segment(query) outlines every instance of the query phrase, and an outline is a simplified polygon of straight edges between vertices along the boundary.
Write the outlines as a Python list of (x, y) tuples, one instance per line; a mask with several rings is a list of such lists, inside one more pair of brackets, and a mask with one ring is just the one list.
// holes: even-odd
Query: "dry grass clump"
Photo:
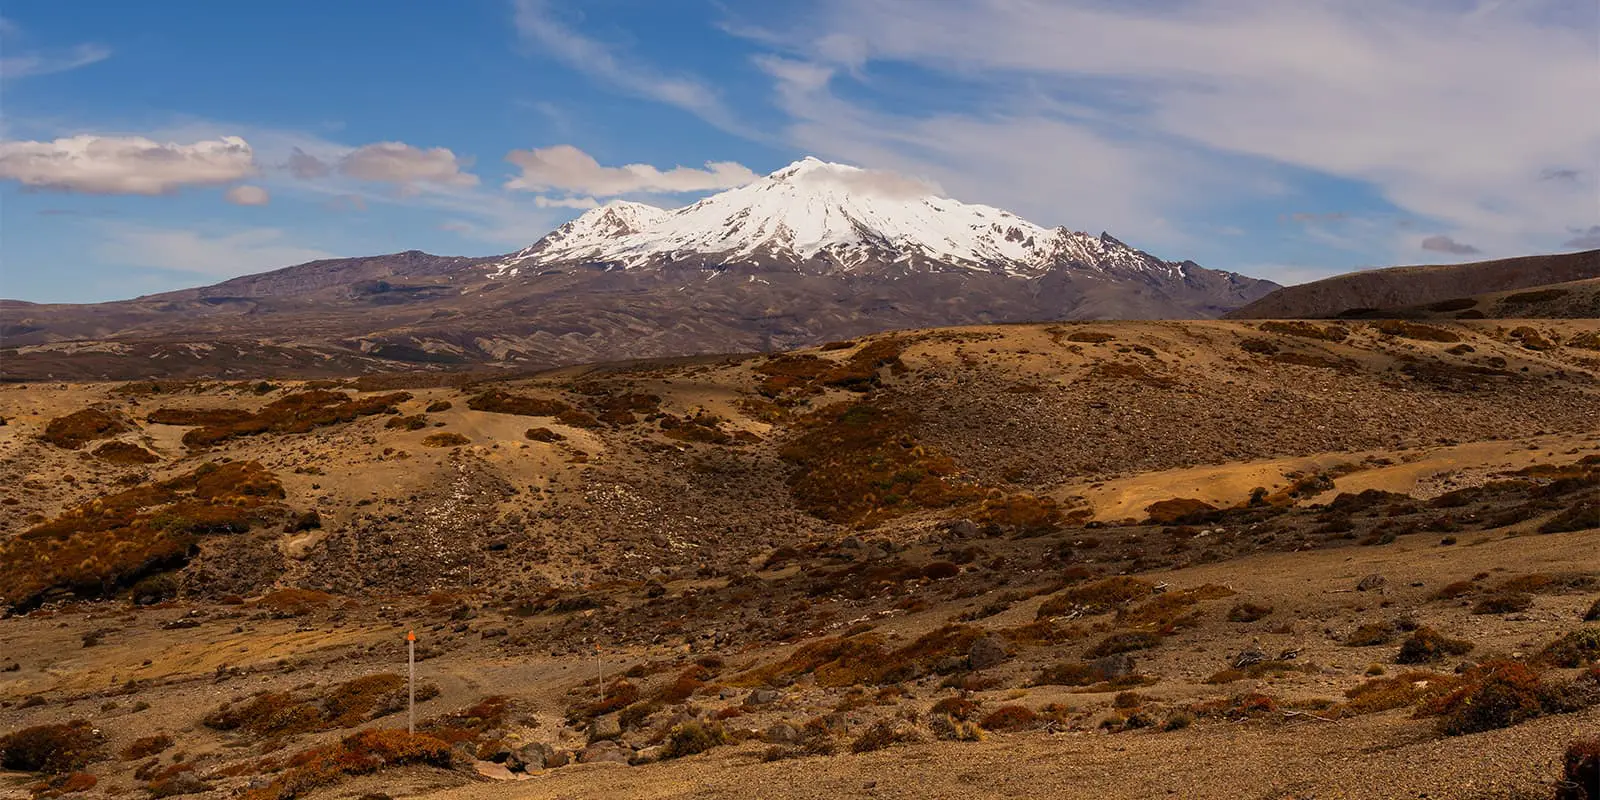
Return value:
[(437, 432), (424, 437), (422, 444), (428, 447), (452, 447), (470, 444), (470, 439), (463, 435), (452, 432)]
[(1407, 671), (1395, 676), (1375, 678), (1364, 682), (1346, 692), (1347, 702), (1339, 706), (1339, 714), (1347, 716), (1355, 716), (1414, 706), (1453, 691), (1460, 682), (1458, 678), (1426, 671)]
[(1441, 328), (1398, 320), (1384, 320), (1373, 325), (1379, 332), (1385, 335), (1424, 341), (1452, 343), (1459, 342), (1460, 338), (1457, 334)]
[(452, 762), (450, 744), (427, 734), (413, 734), (397, 729), (374, 729), (360, 732), (333, 744), (307, 750), (293, 756), (289, 761), (290, 769), (266, 786), (246, 792), (242, 797), (246, 800), (292, 800), (318, 788), (334, 784), (348, 776), (371, 774), (390, 768), (407, 765), (427, 765), (448, 769)]
[(1133, 601), (1142, 599), (1155, 593), (1155, 585), (1145, 580), (1126, 576), (1115, 576), (1084, 586), (1067, 588), (1050, 597), (1037, 611), (1036, 618), (1041, 619), (1071, 614), (1075, 616), (1088, 616), (1112, 612)]
[(1038, 723), (1038, 715), (1033, 711), (1025, 706), (1014, 704), (1009, 704), (1001, 706), (983, 717), (979, 724), (982, 729), (989, 731), (1019, 731), (1026, 730), (1036, 727)]
[(1447, 656), (1463, 655), (1473, 649), (1473, 644), (1468, 641), (1449, 638), (1430, 627), (1423, 626), (1414, 631), (1403, 643), (1395, 662), (1399, 664), (1419, 664), (1437, 661)]
[(918, 742), (923, 737), (906, 721), (880, 720), (870, 727), (851, 743), (851, 752), (858, 754), (880, 750), (897, 744)]
[(41, 435), (42, 440), (61, 448), (75, 450), (92, 441), (111, 437), (128, 429), (126, 425), (114, 415), (100, 409), (88, 408), (50, 421)]
[(97, 458), (111, 463), (128, 464), (147, 464), (161, 461), (160, 457), (139, 445), (126, 442), (112, 441), (99, 446), (91, 453)]
[(227, 422), (205, 424), (187, 432), (183, 438), (184, 444), (192, 449), (207, 448), (229, 439), (270, 433), (279, 434), (304, 433), (319, 427), (351, 422), (361, 417), (384, 413), (398, 413), (394, 406), (411, 398), (410, 393), (400, 392), (355, 399), (343, 392), (313, 390), (283, 396), (246, 417)]
[(41, 772), (55, 774), (69, 773), (82, 767), (98, 757), (103, 739), (88, 721), (73, 720), (67, 723), (39, 725), (19, 730), (0, 738), (0, 768), (29, 772)]
[(1595, 622), (1600, 621), (1600, 599), (1596, 599), (1583, 616), (1583, 620), (1587, 622)]
[(1342, 325), (1320, 325), (1306, 321), (1292, 320), (1286, 321), (1272, 320), (1263, 322), (1259, 326), (1260, 330), (1273, 333), (1333, 342), (1342, 341), (1348, 337), (1350, 331)]
[[(403, 709), (406, 701), (404, 679), (394, 674), (381, 674), (359, 678), (330, 687), (324, 691), (300, 695), (288, 692), (264, 692), (244, 702), (224, 704), (201, 719), (202, 724), (216, 730), (245, 732), (261, 737), (287, 736), (318, 730), (351, 727)], [(435, 689), (419, 693), (429, 697), (438, 693)]]
[(977, 524), (997, 526), (1004, 530), (1023, 536), (1038, 536), (1060, 529), (1065, 517), (1060, 503), (1053, 498), (1024, 493), (1017, 493), (1000, 497), (986, 498), (968, 517)]
[(447, 411), (453, 408), (453, 403), (448, 400), (437, 400), (428, 404), (425, 409), (425, 413), (435, 413)]
[(1581, 667), (1593, 662), (1600, 661), (1600, 628), (1588, 627), (1571, 631), (1548, 644), (1535, 656), (1534, 662), (1557, 667), (1574, 668)]
[(1478, 591), (1479, 587), (1474, 581), (1464, 580), (1450, 583), (1436, 591), (1433, 596), (1434, 599), (1443, 600), (1455, 599)]
[(661, 759), (672, 759), (701, 753), (728, 742), (728, 736), (723, 726), (716, 722), (704, 723), (697, 720), (689, 720), (673, 727), (668, 734), (661, 753)]
[(1228, 612), (1227, 619), (1232, 622), (1246, 623), (1255, 622), (1271, 614), (1273, 609), (1269, 606), (1248, 602), (1244, 602), (1234, 605)]
[(1238, 720), (1258, 717), (1276, 713), (1279, 708), (1278, 700), (1268, 695), (1251, 692), (1193, 704), (1187, 710), (1196, 717)]
[(800, 508), (828, 521), (869, 525), (919, 509), (947, 507), (980, 500), (984, 493), (977, 487), (961, 481), (953, 459), (918, 442), (913, 432), (914, 420), (908, 412), (870, 402), (832, 404), (798, 420), (797, 433), (778, 450), (781, 458), (799, 467), (790, 480), (790, 491)]
[(929, 714), (946, 716), (956, 720), (964, 721), (969, 720), (975, 715), (979, 707), (978, 703), (965, 696), (954, 696), (941, 699), (932, 706)]
[(1193, 607), (1203, 600), (1219, 599), (1234, 595), (1233, 591), (1221, 586), (1208, 584), (1190, 589), (1166, 592), (1138, 606), (1124, 607), (1117, 612), (1117, 624), (1128, 627), (1153, 630), (1163, 635), (1171, 635), (1180, 629), (1197, 625), (1202, 614)]
[(153, 573), (183, 565), (202, 536), (244, 532), (268, 516), (281, 516), (287, 510), (273, 502), (284, 497), (284, 490), (273, 474), (254, 461), (202, 465), (189, 473), (168, 480), (144, 484), (85, 503), (0, 544), (0, 562), (8, 566), (0, 572), (0, 603), (23, 607), (37, 602), (48, 591), (62, 589), (84, 597), (103, 596)]
[(1088, 650), (1085, 655), (1089, 658), (1098, 658), (1110, 655), (1153, 648), (1161, 645), (1162, 637), (1159, 633), (1144, 631), (1129, 631), (1108, 635)]

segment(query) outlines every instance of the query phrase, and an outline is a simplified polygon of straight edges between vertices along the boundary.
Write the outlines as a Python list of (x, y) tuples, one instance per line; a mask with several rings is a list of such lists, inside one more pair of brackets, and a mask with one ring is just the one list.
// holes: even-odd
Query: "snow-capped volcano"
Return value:
[(808, 157), (751, 183), (671, 211), (619, 200), (588, 211), (527, 248), (491, 266), (496, 277), (512, 277), (528, 267), (576, 263), (600, 263), (632, 269), (693, 258), (713, 266), (778, 264), (829, 272), (873, 266), (920, 270), (973, 270), (1033, 278), (1063, 264), (1126, 275), (1155, 273), (1180, 278), (1187, 265), (1161, 261), (1103, 234), (1098, 237), (1061, 228), (1045, 228), (1001, 209), (939, 197), (918, 181)]

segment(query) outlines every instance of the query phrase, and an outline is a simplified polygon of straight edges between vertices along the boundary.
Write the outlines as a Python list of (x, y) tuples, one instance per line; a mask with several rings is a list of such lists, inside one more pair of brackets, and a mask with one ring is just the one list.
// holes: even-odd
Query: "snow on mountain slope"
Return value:
[(1182, 279), (1186, 266), (1157, 259), (1105, 235), (1098, 237), (1061, 228), (1044, 228), (1001, 209), (939, 197), (909, 179), (808, 157), (748, 185), (719, 193), (672, 212), (622, 200), (591, 210), (522, 251), (490, 267), (496, 278), (516, 275), (526, 267), (573, 263), (603, 263), (632, 268), (693, 256), (721, 265), (759, 261), (849, 270), (870, 262), (920, 269), (969, 269), (1032, 277), (1063, 264), (1131, 277)]

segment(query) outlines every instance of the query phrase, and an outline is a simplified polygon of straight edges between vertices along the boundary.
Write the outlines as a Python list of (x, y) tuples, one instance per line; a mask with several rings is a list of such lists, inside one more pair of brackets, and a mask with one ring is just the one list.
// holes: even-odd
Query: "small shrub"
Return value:
[(157, 734), (136, 739), (132, 742), (119, 753), (119, 757), (123, 760), (135, 760), (145, 758), (162, 752), (171, 746), (174, 741), (171, 736), (163, 734)]
[(246, 792), (243, 800), (293, 800), (317, 788), (335, 783), (346, 775), (373, 774), (392, 767), (416, 764), (447, 768), (452, 764), (451, 745), (440, 739), (426, 734), (413, 734), (397, 729), (370, 729), (350, 736), (335, 744), (318, 747), (297, 754), (289, 760), (293, 767), (264, 787)]
[(1232, 606), (1227, 615), (1227, 619), (1232, 622), (1247, 623), (1257, 621), (1271, 614), (1273, 610), (1272, 607), (1249, 602), (1245, 602)]
[(700, 753), (726, 743), (728, 739), (725, 729), (718, 723), (703, 723), (696, 720), (691, 720), (675, 726), (671, 730), (663, 747), (662, 759), (672, 759)]
[(1461, 687), (1427, 705), (1418, 715), (1440, 717), (1437, 726), (1442, 734), (1459, 735), (1508, 727), (1544, 714), (1546, 690), (1537, 673), (1525, 665), (1506, 661), (1490, 661), (1476, 667), (1467, 674)]
[(429, 404), (424, 410), (428, 413), (436, 413), (449, 410), (453, 407), (453, 403), (448, 400), (437, 400)]
[(50, 420), (41, 436), (43, 440), (60, 448), (76, 450), (91, 441), (107, 438), (128, 430), (126, 426), (116, 417), (102, 410), (90, 408)]
[(1245, 693), (1230, 697), (1194, 704), (1188, 710), (1198, 717), (1213, 717), (1236, 720), (1260, 716), (1276, 712), (1279, 706), (1275, 698), (1268, 695), (1257, 693)]
[(859, 754), (883, 749), (896, 744), (917, 742), (921, 738), (908, 723), (889, 720), (880, 720), (865, 731), (851, 744), (851, 752)]
[(960, 566), (948, 561), (934, 561), (922, 567), (922, 576), (930, 580), (943, 580), (953, 578), (960, 574)]
[(1109, 680), (1110, 676), (1103, 670), (1089, 663), (1080, 661), (1067, 661), (1044, 668), (1034, 680), (1034, 685), (1087, 686)]
[(1474, 582), (1464, 580), (1450, 583), (1436, 591), (1433, 595), (1434, 599), (1444, 600), (1455, 599), (1476, 592), (1479, 588)]
[(75, 720), (64, 724), (46, 724), (23, 729), (0, 738), (0, 767), (12, 770), (58, 774), (68, 773), (83, 767), (96, 757), (102, 742), (100, 736), (87, 721)]
[(1557, 786), (1555, 800), (1600, 800), (1600, 738), (1575, 741), (1569, 746), (1564, 756), (1562, 766), (1562, 777)]
[(1560, 667), (1573, 668), (1584, 666), (1591, 662), (1600, 661), (1600, 628), (1584, 628), (1567, 633), (1544, 647), (1534, 658), (1537, 663)]
[(1039, 619), (1073, 613), (1081, 615), (1092, 615), (1106, 613), (1116, 610), (1127, 603), (1147, 597), (1155, 593), (1155, 584), (1140, 579), (1124, 576), (1115, 576), (1086, 586), (1069, 588), (1055, 594), (1039, 607), (1037, 614)]
[(1403, 643), (1396, 660), (1400, 664), (1416, 664), (1429, 663), (1453, 655), (1462, 655), (1474, 648), (1471, 642), (1449, 638), (1429, 627), (1422, 627), (1413, 632)]
[(1474, 606), (1471, 613), (1481, 615), (1514, 613), (1527, 610), (1533, 606), (1533, 600), (1530, 595), (1519, 592), (1497, 592), (1481, 598)]
[(948, 715), (936, 714), (928, 722), (929, 729), (937, 739), (948, 741), (964, 741), (971, 742), (984, 740), (985, 736), (980, 726), (972, 722), (962, 719), (957, 719)]
[(1162, 724), (1160, 730), (1168, 732), (1185, 729), (1191, 726), (1194, 721), (1193, 715), (1184, 711), (1177, 711), (1170, 714)]
[(430, 447), (454, 447), (469, 444), (471, 440), (465, 436), (454, 432), (437, 432), (429, 435), (422, 440), (422, 445)]
[(1592, 622), (1600, 621), (1600, 599), (1597, 599), (1589, 608), (1583, 617), (1583, 621)]
[(429, 425), (428, 419), (422, 414), (403, 416), (391, 418), (385, 424), (385, 429), (397, 429), (409, 431), (421, 430)]
[(1015, 731), (1026, 730), (1034, 727), (1037, 721), (1037, 714), (1023, 705), (1003, 705), (981, 719), (980, 725), (984, 730), (995, 731)]
[(1345, 646), (1361, 647), (1385, 645), (1392, 641), (1396, 633), (1394, 625), (1387, 622), (1363, 624), (1353, 631), (1344, 641)]
[(525, 437), (530, 440), (549, 443), (563, 441), (566, 437), (546, 427), (529, 428), (525, 433)]
[(946, 697), (935, 703), (930, 710), (930, 714), (936, 716), (946, 716), (961, 721), (969, 720), (976, 712), (979, 706), (977, 702), (962, 696)]

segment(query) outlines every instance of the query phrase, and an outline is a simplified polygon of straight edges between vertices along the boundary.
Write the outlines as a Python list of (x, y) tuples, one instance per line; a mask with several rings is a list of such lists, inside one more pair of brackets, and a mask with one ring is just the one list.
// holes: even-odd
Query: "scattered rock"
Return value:
[(1356, 587), (1357, 591), (1365, 592), (1367, 591), (1382, 590), (1388, 582), (1382, 574), (1374, 573), (1363, 577)]
[(1010, 657), (1003, 642), (999, 637), (990, 635), (979, 639), (973, 642), (968, 651), (968, 657), (971, 668), (975, 670), (984, 669), (1000, 664)]

